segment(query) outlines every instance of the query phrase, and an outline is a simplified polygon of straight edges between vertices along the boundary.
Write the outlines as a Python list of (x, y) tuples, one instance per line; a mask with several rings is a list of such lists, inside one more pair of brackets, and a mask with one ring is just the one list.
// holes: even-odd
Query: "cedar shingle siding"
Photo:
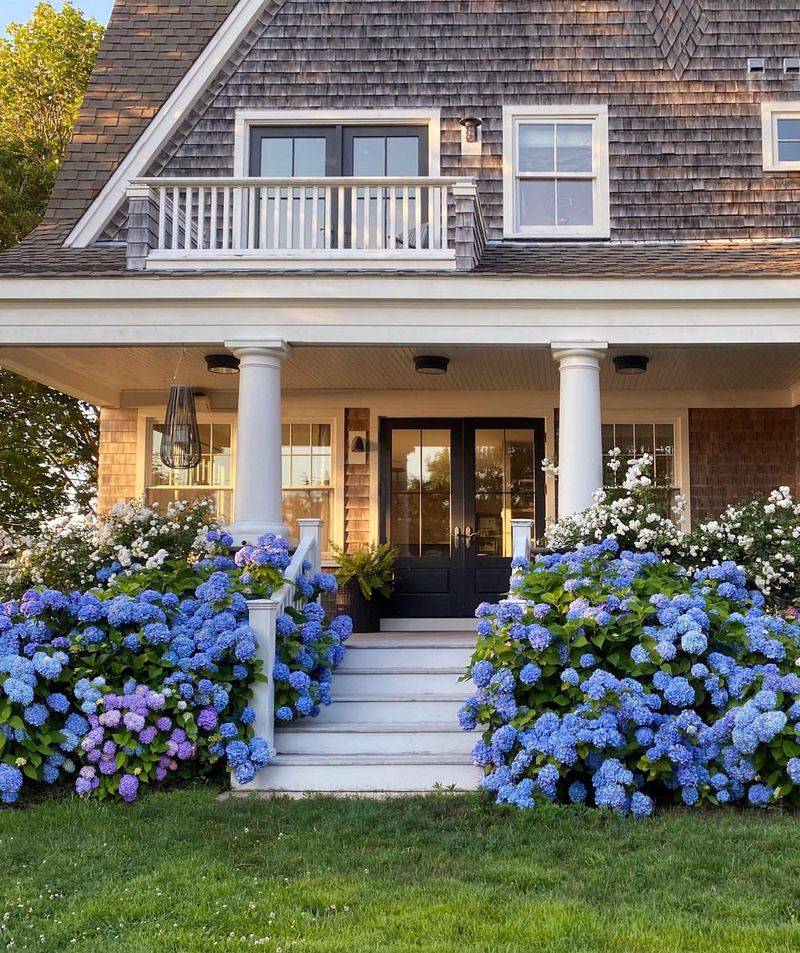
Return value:
[[(800, 23), (796, 0), (613, 0), (601, 4), (582, 0), (496, 0), (492, 3), (457, 0), (267, 0), (260, 21), (218, 75), (151, 172), (232, 173), (233, 115), (237, 108), (358, 108), (440, 106), (442, 110), (442, 173), (477, 174), (490, 240), (501, 234), (501, 106), (505, 103), (605, 103), (609, 104), (612, 243), (798, 238), (800, 230), (800, 175), (762, 172), (760, 101), (800, 99), (800, 82), (782, 74), (782, 59), (800, 51)], [(84, 108), (44, 225), (33, 240), (0, 257), (0, 273), (120, 273), (126, 265), (121, 249), (59, 250), (57, 246), (233, 7), (235, 0), (117, 0)], [(539, 269), (542, 260), (559, 274), (570, 274), (573, 261), (587, 246), (573, 243), (555, 252), (540, 244), (519, 252), (506, 246), (493, 254), (494, 270), (507, 273)], [(783, 274), (800, 263), (798, 246), (784, 248), (778, 266), (751, 245), (737, 256), (737, 274)], [(696, 243), (670, 255), (668, 274), (730, 274), (731, 265), (708, 259)], [(483, 116), (483, 156), (461, 160), (459, 121), (467, 112)], [(768, 69), (763, 79), (746, 76), (746, 58), (765, 55)], [(606, 266), (627, 270), (639, 260), (613, 257), (596, 263), (596, 275)], [(650, 250), (640, 261), (657, 275), (661, 258)]]

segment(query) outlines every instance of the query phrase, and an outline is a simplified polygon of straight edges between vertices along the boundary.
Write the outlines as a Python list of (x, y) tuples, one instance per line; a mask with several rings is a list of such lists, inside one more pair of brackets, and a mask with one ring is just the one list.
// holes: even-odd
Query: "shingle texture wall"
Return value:
[(98, 507), (100, 512), (105, 512), (116, 503), (131, 500), (136, 494), (137, 438), (137, 411), (102, 408), (100, 423), (98, 486)]
[(796, 410), (791, 408), (719, 409), (690, 409), (689, 414), (689, 436), (691, 503), (693, 521), (719, 516), (727, 505), (751, 499), (756, 493), (767, 492), (780, 485), (788, 485), (794, 490), (797, 486), (797, 456)]
[[(370, 413), (368, 408), (346, 408), (345, 416), (345, 547), (348, 552), (357, 551), (361, 546), (370, 542), (370, 462), (373, 457), (369, 450), (369, 423)], [(363, 464), (354, 464), (346, 461), (353, 431), (367, 433), (367, 462)]]

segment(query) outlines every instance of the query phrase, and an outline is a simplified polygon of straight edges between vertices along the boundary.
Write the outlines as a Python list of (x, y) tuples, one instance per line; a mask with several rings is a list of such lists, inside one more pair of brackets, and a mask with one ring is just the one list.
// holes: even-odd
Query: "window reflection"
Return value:
[(390, 541), (402, 556), (424, 557), (449, 556), (451, 533), (451, 435), (449, 430), (405, 429), (392, 429), (391, 444), (391, 486)]
[(497, 429), (476, 429), (475, 436), (475, 506), (476, 530), (479, 534), (473, 545), (478, 556), (511, 556), (511, 518), (534, 518), (535, 506), (535, 468), (533, 431), (526, 429)]

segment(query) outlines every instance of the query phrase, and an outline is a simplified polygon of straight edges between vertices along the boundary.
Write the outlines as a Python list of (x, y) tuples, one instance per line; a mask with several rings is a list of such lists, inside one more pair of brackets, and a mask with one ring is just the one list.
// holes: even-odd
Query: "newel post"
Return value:
[[(311, 575), (321, 572), (322, 536), (323, 520), (318, 518), (303, 518), (297, 520), (299, 531), (299, 537), (298, 548), (307, 552), (307, 561), (311, 563)], [(306, 550), (307, 541), (311, 543)]]
[(254, 732), (268, 743), (271, 756), (275, 754), (274, 712), (275, 704), (275, 690), (273, 674), (276, 652), (276, 623), (281, 607), (280, 599), (257, 599), (248, 601), (249, 623), (256, 635), (256, 657), (262, 661), (262, 672), (268, 680), (254, 684), (252, 706), (255, 712)]
[(534, 521), (530, 519), (516, 518), (511, 519), (512, 545), (512, 560), (523, 559), (530, 561), (532, 546)]

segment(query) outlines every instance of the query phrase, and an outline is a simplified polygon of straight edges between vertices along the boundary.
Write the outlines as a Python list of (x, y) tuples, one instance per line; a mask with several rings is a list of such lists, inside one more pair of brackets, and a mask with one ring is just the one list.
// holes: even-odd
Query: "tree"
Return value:
[[(67, 2), (59, 13), (47, 2), (38, 3), (28, 24), (10, 24), (7, 39), (0, 39), (0, 251), (20, 240), (35, 227), (43, 213), (73, 127), (104, 29)], [(0, 529), (13, 536), (34, 530), (40, 521), (90, 506), (96, 491), (98, 427), (96, 408), (2, 369), (0, 379)]]

